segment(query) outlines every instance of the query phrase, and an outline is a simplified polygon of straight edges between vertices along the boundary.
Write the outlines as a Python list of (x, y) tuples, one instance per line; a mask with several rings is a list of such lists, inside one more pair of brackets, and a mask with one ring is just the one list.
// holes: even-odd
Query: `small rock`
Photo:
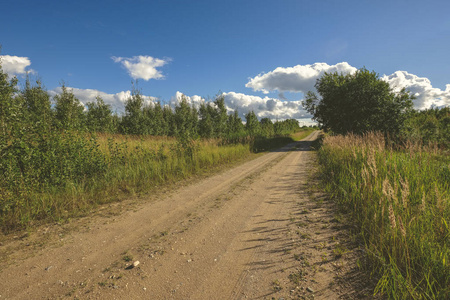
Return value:
[(47, 271), (49, 271), (52, 267), (53, 269), (53, 266), (49, 266), (44, 269)]
[(312, 288), (308, 287), (307, 288), (306, 290), (309, 292), (314, 293), (314, 290)]
[(146, 291), (147, 290), (144, 286), (143, 290)]
[(188, 259), (187, 261), (188, 263), (192, 262), (192, 259)]
[(138, 266), (140, 263), (139, 261), (134, 261), (136, 262), (132, 262), (134, 263), (130, 265), (125, 268), (125, 269), (130, 270), (128, 269), (133, 269), (133, 268)]

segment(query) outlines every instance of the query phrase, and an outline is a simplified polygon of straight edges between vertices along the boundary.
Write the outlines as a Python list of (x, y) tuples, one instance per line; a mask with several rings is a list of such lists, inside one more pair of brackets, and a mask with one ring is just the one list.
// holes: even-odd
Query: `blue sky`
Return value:
[(450, 41), (450, 1), (335, 1), (267, 0), (149, 1), (36, 1), (6, 0), (0, 6), (0, 39), (3, 67), (5, 71), (23, 80), (24, 72), (28, 70), (41, 79), (48, 90), (57, 94), (61, 80), (72, 87), (82, 102), (91, 101), (96, 91), (119, 110), (133, 79), (137, 79), (144, 95), (157, 97), (166, 102), (173, 101), (183, 92), (195, 104), (202, 97), (214, 97), (219, 91), (224, 92), (230, 109), (238, 108), (243, 113), (253, 108), (260, 117), (290, 117), (309, 119), (299, 104), (307, 89), (312, 89), (316, 78), (325, 71), (335, 70), (351, 72), (364, 66), (379, 73), (396, 88), (407, 87), (418, 96), (416, 108), (424, 108), (433, 105), (450, 105)]

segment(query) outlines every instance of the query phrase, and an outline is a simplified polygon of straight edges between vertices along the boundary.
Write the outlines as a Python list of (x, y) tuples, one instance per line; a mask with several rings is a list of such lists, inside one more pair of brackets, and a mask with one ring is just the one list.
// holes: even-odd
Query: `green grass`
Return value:
[(301, 130), (296, 132), (290, 135), (294, 141), (299, 141), (305, 138), (314, 131), (317, 129), (313, 128), (304, 128), (306, 129), (301, 129)]
[(381, 135), (369, 134), (363, 137), (355, 136), (328, 136), (324, 138), (322, 146), (318, 153), (322, 176), (328, 190), (343, 211), (349, 212), (359, 231), (358, 235), (365, 244), (370, 263), (370, 271), (378, 277), (378, 283), (374, 292), (386, 296), (391, 299), (450, 299), (450, 232), (449, 228), (450, 212), (449, 198), (450, 194), (450, 157), (434, 149), (411, 144), (397, 151), (385, 147), (385, 141)]

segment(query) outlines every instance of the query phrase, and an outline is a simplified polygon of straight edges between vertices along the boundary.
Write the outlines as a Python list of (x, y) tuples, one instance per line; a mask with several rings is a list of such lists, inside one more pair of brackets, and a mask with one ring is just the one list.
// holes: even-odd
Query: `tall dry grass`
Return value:
[(450, 223), (450, 159), (448, 155), (440, 153), (436, 147), (427, 147), (411, 143), (395, 151), (386, 145), (384, 138), (381, 134), (371, 133), (363, 136), (328, 136), (324, 138), (322, 148), (318, 151), (322, 175), (327, 184), (327, 188), (341, 208), (350, 212), (353, 220), (359, 229), (358, 233), (364, 243), (371, 262), (371, 271), (379, 277), (375, 293), (385, 295), (393, 299), (450, 299)]

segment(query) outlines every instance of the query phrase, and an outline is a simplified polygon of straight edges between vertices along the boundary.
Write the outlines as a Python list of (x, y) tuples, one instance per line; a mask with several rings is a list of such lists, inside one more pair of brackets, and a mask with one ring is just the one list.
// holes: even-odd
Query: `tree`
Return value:
[(14, 123), (20, 120), (21, 105), (14, 96), (18, 90), (17, 85), (18, 81), (16, 77), (9, 79), (7, 73), (3, 71), (0, 57), (0, 134), (2, 137), (6, 137), (10, 130), (14, 127)]
[(315, 86), (319, 95), (317, 95), (313, 92), (308, 92), (303, 105), (307, 111), (313, 115), (313, 119), (319, 122), (324, 130), (330, 130), (337, 134), (343, 134), (350, 133), (361, 134), (370, 131), (379, 131), (393, 135), (398, 134), (406, 118), (407, 114), (412, 108), (412, 101), (413, 97), (403, 89), (403, 90), (395, 94), (386, 81), (381, 80), (375, 72), (363, 68), (352, 74), (326, 73), (320, 78), (316, 82)]
[(237, 110), (235, 110), (234, 113), (229, 115), (228, 117), (227, 124), (226, 129), (227, 127), (227, 136), (240, 136), (244, 134), (245, 128), (241, 118), (240, 119), (239, 114)]
[(39, 128), (39, 130), (44, 131), (49, 129), (52, 122), (52, 118), (51, 103), (49, 94), (44, 89), (40, 80), (36, 80), (36, 85), (32, 85), (29, 77), (27, 77), (25, 87), (20, 96), (23, 98), (24, 109), (25, 111), (27, 122), (29, 122), (31, 126)]
[(221, 137), (225, 134), (226, 130), (228, 116), (227, 114), (227, 110), (225, 104), (225, 98), (223, 94), (219, 94), (216, 98), (214, 102), (215, 108), (213, 116), (214, 125), (214, 129), (216, 137)]
[(250, 136), (258, 136), (260, 133), (260, 124), (255, 113), (252, 111), (248, 113), (247, 113), (245, 117), (246, 117), (246, 123), (245, 127), (247, 131)]
[(103, 99), (99, 96), (97, 96), (95, 102), (89, 102), (85, 105), (87, 105), (88, 109), (86, 117), (86, 121), (88, 129), (92, 132), (109, 132), (111, 133), (115, 131), (114, 121), (112, 109), (111, 105), (105, 103)]
[(262, 134), (266, 137), (270, 137), (274, 135), (274, 125), (270, 118), (262, 118), (260, 122)]
[(198, 123), (198, 130), (201, 137), (206, 138), (212, 138), (214, 135), (214, 127), (213, 120), (214, 110), (212, 106), (208, 103), (202, 103), (199, 108), (199, 117), (200, 119)]
[(63, 83), (62, 87), (62, 93), (54, 96), (55, 108), (55, 117), (56, 125), (58, 128), (67, 130), (70, 129), (78, 130), (83, 128), (85, 122), (84, 107), (81, 103), (75, 96), (72, 90), (68, 89)]
[(185, 137), (192, 138), (196, 136), (196, 132), (198, 119), (198, 114), (197, 110), (189, 105), (187, 99), (183, 94), (181, 101), (175, 106), (175, 110), (173, 119), (174, 123), (174, 135), (178, 137)]
[(144, 134), (144, 116), (143, 112), (144, 100), (141, 93), (138, 89), (133, 86), (131, 98), (130, 96), (126, 101), (125, 106), (125, 114), (122, 119), (122, 132), (128, 134), (136, 134), (134, 135)]

